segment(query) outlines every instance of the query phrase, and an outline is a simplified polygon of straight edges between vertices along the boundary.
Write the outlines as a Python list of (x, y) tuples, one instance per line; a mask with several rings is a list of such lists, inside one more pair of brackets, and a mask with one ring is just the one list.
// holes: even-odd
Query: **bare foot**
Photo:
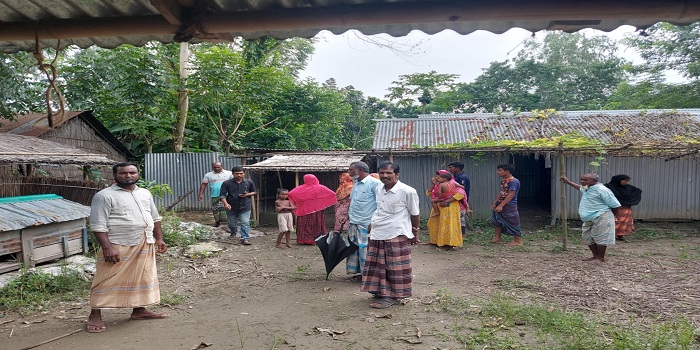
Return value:
[(489, 242), (495, 244), (500, 244), (501, 242), (500, 240), (494, 239)]
[(522, 246), (522, 242), (511, 242), (504, 245), (507, 247), (518, 246)]
[(604, 258), (600, 258), (599, 260), (598, 258), (596, 262), (601, 263), (605, 263), (605, 259)]
[(292, 248), (293, 247), (289, 244), (284, 245), (288, 248)]
[(429, 216), (434, 217), (436, 217), (440, 215), (440, 214), (439, 212), (435, 212)]
[(590, 261), (597, 260), (597, 257), (589, 257), (591, 258), (585, 258), (581, 260), (583, 261)]
[(170, 315), (166, 313), (153, 312), (148, 310), (144, 308), (145, 309), (134, 309), (130, 317), (131, 320), (138, 320), (157, 319), (161, 319), (168, 318)]
[(92, 333), (100, 333), (105, 331), (106, 327), (105, 323), (101, 320), (101, 317), (94, 316), (91, 314), (88, 318), (86, 328), (87, 332)]
[(276, 246), (275, 247), (279, 249), (283, 248), (282, 247), (281, 244), (276, 244)]

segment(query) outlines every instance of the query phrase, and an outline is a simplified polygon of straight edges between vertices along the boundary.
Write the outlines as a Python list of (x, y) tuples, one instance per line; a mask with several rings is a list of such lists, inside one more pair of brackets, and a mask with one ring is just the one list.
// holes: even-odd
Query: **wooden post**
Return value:
[[(561, 219), (562, 233), (562, 238), (563, 250), (566, 251), (567, 249), (568, 219), (567, 206), (566, 187), (567, 185), (559, 178), (560, 190)], [(559, 177), (565, 176), (565, 156), (563, 150), (563, 144), (561, 141), (559, 144), (558, 161), (559, 173)]]
[(175, 127), (173, 131), (173, 148), (175, 153), (181, 153), (184, 143), (184, 133), (188, 115), (189, 98), (187, 88), (188, 70), (189, 48), (188, 42), (180, 42), (179, 68), (178, 91), (178, 108), (179, 112)]
[(20, 231), (22, 254), (22, 262), (25, 268), (30, 268), (35, 266), (34, 254), (33, 249), (34, 251), (33, 233), (29, 231), (22, 229)]

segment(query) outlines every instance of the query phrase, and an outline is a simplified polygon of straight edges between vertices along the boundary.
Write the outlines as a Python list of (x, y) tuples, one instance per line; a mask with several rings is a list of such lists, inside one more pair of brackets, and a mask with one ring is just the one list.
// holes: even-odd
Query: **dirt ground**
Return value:
[[(581, 261), (589, 252), (578, 240), (571, 240), (567, 251), (562, 251), (558, 238), (547, 238), (551, 233), (537, 223), (526, 223), (526, 245), (520, 249), (480, 242), (465, 244), (464, 248), (444, 251), (428, 245), (416, 245), (413, 251), (414, 295), (407, 304), (380, 311), (369, 308), (368, 295), (359, 291), (359, 282), (345, 276), (343, 264), (339, 265), (326, 282), (323, 261), (317, 247), (293, 245), (292, 249), (275, 249), (276, 227), (266, 226), (256, 228), (268, 234), (252, 238), (252, 247), (223, 241), (216, 243), (226, 249), (218, 255), (200, 259), (188, 259), (174, 250), (158, 258), (162, 295), (183, 295), (187, 299), (181, 304), (156, 308), (171, 313), (170, 319), (151, 321), (128, 321), (129, 310), (107, 310), (103, 312), (107, 327), (106, 333), (92, 334), (82, 331), (37, 347), (41, 349), (191, 349), (202, 343), (211, 344), (210, 349), (455, 349), (464, 347), (453, 337), (455, 318), (436, 307), (436, 292), (441, 291), (476, 302), (486, 300), (499, 291), (524, 302), (535, 302), (568, 310), (585, 311), (619, 323), (631, 318), (653, 322), (683, 315), (697, 323), (700, 319), (700, 277), (700, 223), (680, 223), (637, 224), (643, 228), (671, 236), (681, 233), (685, 238), (644, 240), (633, 238), (612, 248), (605, 265)], [(57, 305), (51, 311), (26, 317), (10, 314), (0, 319), (0, 349), (22, 349), (84, 328), (89, 309), (85, 300), (76, 303)], [(181, 213), (182, 220), (209, 223), (207, 213)], [(411, 344), (403, 339), (416, 339), (418, 329), (422, 334), (419, 344)], [(324, 330), (344, 332), (332, 337)]]

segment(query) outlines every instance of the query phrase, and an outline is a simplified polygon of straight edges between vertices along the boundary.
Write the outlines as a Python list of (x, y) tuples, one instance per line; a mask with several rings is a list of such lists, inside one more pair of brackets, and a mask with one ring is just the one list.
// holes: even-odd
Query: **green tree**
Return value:
[(177, 96), (178, 46), (173, 44), (150, 43), (142, 47), (123, 45), (113, 49), (90, 48), (82, 50), (78, 49), (69, 50), (66, 54), (66, 59), (62, 66), (62, 76), (66, 82), (64, 89), (70, 110), (93, 109), (96, 115), (105, 125), (112, 132), (136, 154), (170, 151), (172, 146), (168, 143), (177, 114)]
[(514, 59), (502, 62), (495, 62), (469, 86), (464, 89), (474, 97), (474, 104), (483, 106), (489, 110), (524, 110), (554, 108), (560, 110), (601, 109), (616, 87), (624, 78), (625, 61), (617, 56), (617, 44), (609, 38), (601, 36), (587, 37), (580, 33), (549, 32), (542, 41), (527, 39), (523, 48)]
[(45, 102), (44, 93), (47, 83), (42, 78), (37, 67), (37, 62), (31, 53), (22, 52), (11, 54), (0, 53), (0, 118), (9, 119), (13, 118), (16, 114), (41, 111), (46, 109)]
[[(213, 45), (203, 44), (196, 47), (193, 51), (194, 66), (197, 70), (190, 76), (191, 101), (190, 105), (193, 115), (208, 120), (218, 138), (217, 143), (220, 148), (214, 147), (215, 150), (221, 150), (228, 154), (234, 149), (245, 145), (241, 142), (250, 132), (273, 122), (267, 118), (285, 86), (293, 83), (293, 78), (282, 69), (265, 66), (248, 66), (242, 51), (237, 51), (226, 45)], [(211, 126), (200, 131), (212, 130)]]
[(700, 82), (694, 81), (683, 84), (670, 84), (653, 80), (649, 80), (633, 83), (624, 81), (619, 85), (611, 97), (604, 109), (664, 109), (687, 108), (697, 108), (700, 95)]
[(664, 70), (675, 70), (680, 72), (687, 78), (694, 80), (700, 78), (700, 21), (686, 26), (677, 26), (661, 21), (643, 32), (647, 35), (638, 35), (626, 38), (624, 42), (637, 50), (646, 62), (645, 66), (646, 72), (657, 73)]
[(435, 71), (431, 71), (428, 73), (418, 73), (399, 76), (399, 80), (391, 82), (394, 85), (388, 88), (389, 92), (385, 97), (392, 101), (396, 100), (397, 106), (413, 106), (417, 100), (421, 106), (421, 113), (426, 113), (426, 106), (432, 102), (437, 93), (453, 90), (455, 84), (455, 80), (460, 76), (456, 74), (440, 74)]

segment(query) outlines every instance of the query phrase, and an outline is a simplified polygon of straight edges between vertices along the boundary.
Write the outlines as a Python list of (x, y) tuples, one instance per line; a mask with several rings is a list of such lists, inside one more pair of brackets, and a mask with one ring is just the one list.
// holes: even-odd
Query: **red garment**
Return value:
[(351, 192), (354, 185), (353, 181), (348, 173), (341, 173), (339, 180), (339, 186), (336, 192), (336, 197), (338, 201), (349, 197)]
[[(462, 194), (464, 196), (459, 202), (461, 210), (466, 210), (469, 208), (467, 195), (466, 194), (465, 189), (455, 185), (460, 185), (454, 180), (454, 177), (450, 180), (450, 184), (453, 184), (456, 191), (456, 193)], [(437, 191), (439, 183), (434, 185), (434, 187), (431, 193), (431, 199), (437, 198)], [(437, 174), (450, 173), (446, 170), (439, 170), (435, 173)], [(453, 193), (451, 196), (455, 194)]]
[(328, 232), (325, 220), (325, 215), (323, 210), (306, 215), (297, 217), (296, 240), (297, 244), (303, 244), (314, 245), (316, 238)]
[(289, 193), (289, 199), (298, 207), (292, 211), (297, 217), (306, 215), (323, 210), (328, 207), (333, 205), (337, 202), (336, 197), (336, 193), (325, 186), (320, 184), (318, 179), (313, 174), (306, 174), (304, 177), (304, 184), (292, 189)]

